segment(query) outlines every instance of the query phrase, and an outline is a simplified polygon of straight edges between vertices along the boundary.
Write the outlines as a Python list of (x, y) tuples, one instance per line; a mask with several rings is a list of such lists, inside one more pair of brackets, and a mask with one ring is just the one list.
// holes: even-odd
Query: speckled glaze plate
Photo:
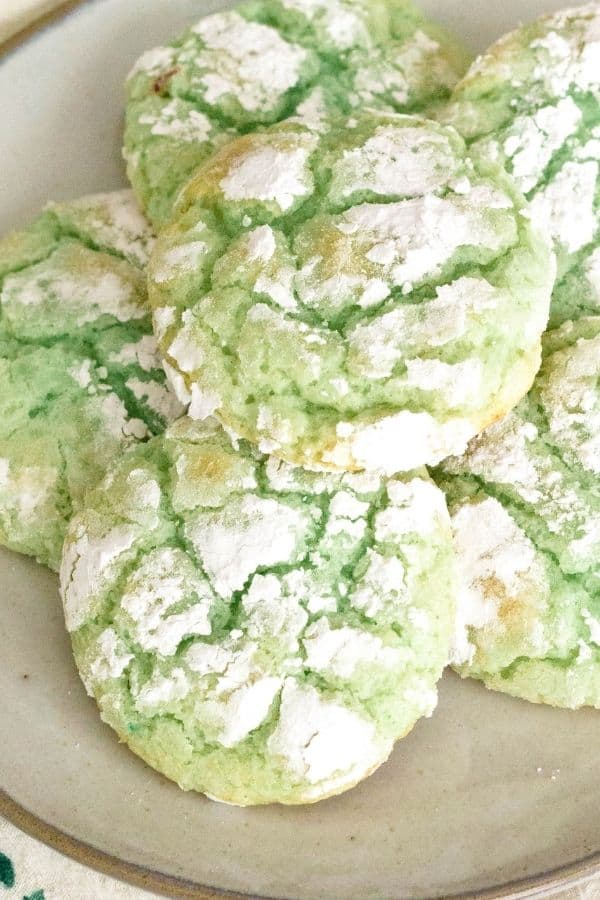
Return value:
[[(534, 706), (502, 696), (448, 674), (442, 683), (439, 710), (431, 720), (421, 722), (374, 776), (347, 795), (307, 808), (232, 809), (180, 791), (117, 743), (112, 732), (102, 725), (76, 674), (62, 620), (55, 577), (27, 559), (0, 550), (0, 800), (0, 811), (26, 830), (88, 864), (170, 896), (213, 897), (227, 891), (265, 897), (350, 900), (463, 896), (517, 897), (537, 894), (600, 869), (600, 714), (588, 710), (572, 713)], [(223, 5), (199, 0), (89, 0), (7, 48), (0, 61), (2, 128), (0, 135), (0, 233), (24, 222), (48, 199), (65, 199), (125, 183), (120, 152), (123, 77), (138, 53), (178, 32), (186, 23)], [(478, 50), (520, 21), (560, 7), (552, 0), (429, 0), (421, 4)]]

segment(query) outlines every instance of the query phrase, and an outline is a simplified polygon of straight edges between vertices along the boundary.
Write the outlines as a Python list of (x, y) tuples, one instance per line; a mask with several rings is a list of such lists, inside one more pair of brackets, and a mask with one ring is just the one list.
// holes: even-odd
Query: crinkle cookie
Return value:
[(558, 277), (551, 308), (551, 326), (600, 310), (600, 4), (593, 4), (553, 14), (523, 27), (501, 39), (476, 61), (455, 91), (442, 119), (456, 126), (471, 145), (471, 150), (505, 165), (531, 203), (532, 220), (551, 232), (558, 258)]
[(231, 142), (200, 169), (183, 191), (173, 222), (162, 232), (148, 265), (154, 325), (173, 385), (195, 419), (211, 414), (262, 449), (295, 463), (337, 470), (406, 471), (463, 451), (469, 439), (516, 404), (529, 389), (540, 362), (540, 338), (546, 323), (555, 267), (551, 250), (532, 228), (523, 201), (507, 175), (491, 165), (472, 163), (456, 130), (410, 116), (368, 113), (318, 136), (290, 122)]
[(385, 481), (372, 475), (315, 474), (262, 455), (245, 442), (233, 443), (214, 420), (198, 423), (183, 417), (165, 433), (122, 457), (70, 524), (60, 572), (66, 621), (83, 681), (100, 706), (101, 714), (136, 754), (182, 786), (233, 804), (308, 803), (341, 792), (367, 776), (388, 757), (394, 742), (436, 706), (436, 684), (447, 658), (454, 617), (453, 557), (448, 515), (443, 496), (423, 472)]
[(426, 105), (446, 98), (469, 63), (463, 51), (446, 33), (431, 23), (407, 0), (258, 0), (204, 18), (167, 47), (160, 47), (143, 54), (128, 79), (128, 100), (125, 146), (129, 177), (138, 196), (153, 221), (160, 225), (168, 219), (176, 193), (195, 168), (231, 137), (293, 116), (320, 133), (334, 114), (347, 113), (365, 104), (399, 110), (423, 110)]
[(586, 317), (546, 334), (544, 363), (530, 394), (509, 416), (473, 441), (464, 457), (447, 461), (436, 478), (448, 495), (460, 570), (463, 574), (454, 657), (461, 674), (483, 680), (488, 687), (533, 701), (574, 708), (584, 705), (600, 706), (600, 318)]
[(52, 204), (27, 230), (13, 233), (0, 242), (0, 544), (33, 557), (57, 570), (66, 523), (80, 502), (85, 489), (98, 480), (108, 462), (132, 444), (164, 429), (182, 410), (165, 382), (150, 324), (143, 266), (153, 239), (130, 191), (87, 197), (70, 204)]

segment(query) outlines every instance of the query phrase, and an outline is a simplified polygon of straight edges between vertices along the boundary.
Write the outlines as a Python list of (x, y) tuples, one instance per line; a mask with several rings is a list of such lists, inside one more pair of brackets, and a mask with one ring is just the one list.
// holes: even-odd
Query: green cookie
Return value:
[(399, 110), (423, 110), (427, 105), (445, 99), (469, 63), (464, 52), (444, 31), (426, 20), (408, 0), (258, 0), (204, 18), (167, 47), (159, 47), (142, 55), (129, 78), (125, 150), (130, 181), (152, 220), (160, 226), (169, 218), (175, 197), (194, 169), (230, 138), (294, 116), (319, 132), (327, 129), (330, 118), (367, 105)]
[(488, 687), (533, 701), (574, 708), (584, 705), (600, 706), (600, 317), (584, 317), (574, 324), (570, 322), (546, 334), (543, 366), (528, 397), (510, 415), (475, 439), (463, 457), (447, 461), (435, 478), (447, 493), (463, 585), (459, 594), (458, 625), (453, 657), (461, 674), (483, 680)]
[(469, 439), (516, 404), (529, 389), (540, 362), (540, 339), (546, 323), (554, 272), (553, 254), (531, 225), (522, 198), (507, 175), (493, 165), (473, 163), (456, 131), (417, 117), (372, 112), (340, 123), (322, 136), (291, 122), (233, 140), (198, 171), (183, 191), (172, 223), (160, 234), (148, 268), (155, 329), (172, 382), (195, 419), (211, 414), (265, 451), (299, 464), (337, 470), (407, 471), (463, 451)]
[(530, 201), (533, 221), (550, 233), (558, 256), (558, 276), (551, 307), (551, 325), (600, 311), (600, 5), (592, 4), (544, 17), (502, 38), (477, 60), (455, 90), (452, 102), (442, 114), (443, 121), (454, 125), (469, 142), (471, 150), (506, 166)]
[(419, 717), (430, 714), (436, 703), (436, 683), (445, 665), (454, 618), (453, 557), (448, 517), (442, 494), (423, 472), (385, 482), (371, 475), (327, 475), (309, 472), (261, 455), (245, 442), (233, 443), (213, 419), (200, 424), (184, 417), (160, 436), (128, 453), (117, 463), (70, 524), (61, 567), (61, 585), (66, 621), (83, 681), (100, 706), (102, 717), (139, 756), (182, 786), (232, 804), (306, 803), (343, 791), (367, 776), (387, 758), (395, 741), (409, 731)]
[(98, 480), (107, 464), (129, 446), (161, 430), (182, 411), (178, 401), (167, 388), (151, 331), (143, 267), (153, 237), (129, 190), (84, 198), (71, 204), (53, 204), (26, 230), (9, 235), (0, 244), (0, 544), (33, 557), (57, 570), (66, 523), (88, 487)]

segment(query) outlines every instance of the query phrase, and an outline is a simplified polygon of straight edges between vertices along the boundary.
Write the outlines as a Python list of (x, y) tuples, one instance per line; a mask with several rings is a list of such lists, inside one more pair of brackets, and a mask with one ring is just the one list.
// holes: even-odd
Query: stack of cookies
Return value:
[(79, 671), (103, 718), (136, 753), (181, 786), (231, 804), (309, 803), (346, 790), (373, 772), (420, 717), (432, 715), (444, 666), (526, 700), (574, 708), (600, 705), (600, 5), (591, 5), (545, 17), (503, 38), (472, 64), (456, 42), (404, 0), (250, 0), (231, 11), (205, 17), (168, 45), (147, 51), (128, 78), (124, 153), (132, 189), (49, 206), (32, 225), (0, 242), (0, 542), (60, 572), (61, 597)]

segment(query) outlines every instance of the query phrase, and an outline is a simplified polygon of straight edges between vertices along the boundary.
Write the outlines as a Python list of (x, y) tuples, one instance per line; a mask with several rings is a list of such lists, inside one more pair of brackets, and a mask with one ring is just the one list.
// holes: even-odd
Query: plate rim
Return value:
[[(4, 789), (0, 788), (0, 815), (20, 830), (54, 850), (80, 864), (121, 881), (165, 897), (206, 900), (287, 900), (253, 893), (242, 893), (196, 883), (124, 860), (70, 835), (29, 811), (10, 796)], [(444, 895), (445, 900), (522, 900), (533, 897), (542, 897), (551, 891), (575, 887), (596, 875), (600, 875), (600, 851), (543, 873), (514, 880), (481, 891), (452, 893)]]
[[(124, 860), (70, 835), (31, 812), (11, 797), (7, 791), (0, 787), (0, 816), (26, 834), (81, 865), (121, 881), (165, 897), (180, 898), (193, 898), (197, 900), (278, 900), (263, 895), (243, 893), (196, 883)], [(445, 900), (518, 900), (545, 895), (552, 891), (574, 887), (600, 874), (600, 850), (572, 862), (541, 873), (503, 883), (481, 891), (453, 893), (445, 896)], [(58, 8), (36, 20), (0, 44), (0, 59), (19, 48), (35, 35), (69, 16), (91, 0), (66, 0)]]

